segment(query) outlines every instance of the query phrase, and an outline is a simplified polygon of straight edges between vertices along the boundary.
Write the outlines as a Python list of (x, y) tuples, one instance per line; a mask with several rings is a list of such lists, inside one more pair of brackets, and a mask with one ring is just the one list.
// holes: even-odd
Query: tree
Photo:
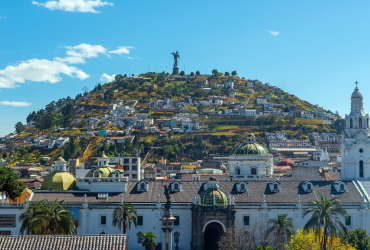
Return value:
[(27, 201), (28, 207), (25, 212), (20, 215), (19, 220), (21, 223), (21, 227), (19, 231), (19, 232), (22, 236), (25, 232), (26, 235), (37, 235), (41, 234), (42, 230), (42, 225), (41, 214), (42, 204), (43, 200), (33, 204), (31, 204), (31, 203)]
[(74, 220), (69, 209), (65, 209), (63, 205), (65, 203), (64, 200), (59, 202), (56, 199), (51, 205), (47, 200), (43, 200), (33, 205), (29, 202), (27, 202), (28, 206), (27, 210), (22, 214), (19, 219), (21, 223), (20, 234), (26, 233), (27, 234), (57, 235), (59, 234), (68, 235), (72, 235), (76, 233), (76, 228)]
[(89, 91), (89, 90), (87, 86), (84, 86), (82, 89), (82, 90), (84, 94), (85, 97), (88, 93)]
[(289, 241), (291, 236), (294, 235), (294, 222), (292, 218), (287, 218), (288, 214), (281, 214), (283, 215), (278, 214), (278, 218), (276, 220), (274, 219), (269, 219), (268, 221), (269, 229), (271, 233), (275, 233), (276, 237), (276, 242), (280, 249), (283, 249), (283, 246)]
[(191, 71), (190, 76), (194, 76), (194, 72), (192, 72)]
[(198, 71), (196, 71), (196, 75), (199, 76), (200, 74), (200, 72)]
[[(316, 231), (312, 229), (308, 230), (298, 229), (295, 235), (291, 239), (289, 243), (290, 244), (285, 245), (285, 250), (323, 250), (321, 242), (322, 240), (322, 235), (321, 237), (317, 237)], [(349, 244), (347, 244), (343, 243), (341, 238), (337, 237), (329, 237), (328, 240), (327, 250), (354, 250), (356, 249)]]
[(12, 141), (10, 140), (5, 143), (6, 147), (6, 151), (10, 154), (14, 151), (15, 147), (15, 143)]
[(20, 133), (24, 131), (25, 127), (22, 123), (23, 122), (20, 122), (16, 123), (15, 127), (16, 133), (20, 134)]
[(18, 176), (15, 172), (14, 173), (12, 168), (8, 167), (0, 167), (0, 192), (5, 194), (6, 197), (11, 199), (13, 200), (16, 198), (20, 197), (20, 196), (25, 189), (25, 184), (22, 182), (18, 181)]
[(186, 75), (185, 74), (184, 70), (183, 72), (182, 70), (179, 74), (182, 76)]
[(237, 74), (238, 73), (234, 70), (234, 72), (233, 70), (231, 74), (233, 75), (231, 76), (236, 76)]
[(212, 75), (215, 76), (217, 76), (218, 72), (217, 69), (213, 69), (212, 71)]
[(134, 224), (135, 228), (137, 225), (137, 220), (136, 222), (137, 213), (133, 206), (130, 203), (124, 202), (116, 208), (112, 214), (112, 224), (115, 228), (117, 225), (120, 231), (122, 227), (123, 233), (124, 234), (126, 234), (127, 229), (131, 229), (131, 224)]
[(360, 228), (358, 228), (354, 230), (348, 230), (348, 229), (344, 232), (342, 231), (340, 235), (343, 241), (344, 240), (347, 244), (351, 244), (355, 249), (360, 250), (366, 250), (370, 249), (370, 239), (366, 231)]
[(157, 237), (154, 233), (150, 232), (146, 232), (146, 233), (142, 235), (142, 246), (146, 247), (145, 248), (145, 250), (155, 250), (156, 245), (157, 245), (156, 241)]
[[(325, 198), (319, 193), (320, 197), (320, 201), (312, 201), (308, 204), (308, 208), (304, 210), (304, 217), (309, 214), (311, 214), (309, 221), (305, 224), (304, 228), (305, 230), (314, 229), (316, 234), (319, 238), (323, 249), (326, 250), (327, 246), (328, 238), (333, 237), (341, 230), (345, 230), (346, 228), (342, 221), (339, 219), (346, 219), (348, 215), (346, 211), (341, 207), (339, 198), (333, 198), (329, 199)], [(321, 243), (321, 235), (323, 233), (323, 240)]]
[(86, 119), (85, 118), (81, 121), (82, 125), (83, 127), (84, 125), (84, 127), (88, 125), (88, 123)]
[(230, 76), (230, 73), (229, 72), (225, 72), (224, 75), (226, 76)]

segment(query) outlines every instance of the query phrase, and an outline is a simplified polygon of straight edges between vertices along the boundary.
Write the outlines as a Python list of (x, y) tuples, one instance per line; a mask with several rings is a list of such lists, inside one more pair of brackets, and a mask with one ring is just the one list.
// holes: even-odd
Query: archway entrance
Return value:
[(220, 239), (223, 233), (223, 230), (222, 225), (216, 222), (211, 222), (213, 223), (208, 224), (204, 232), (204, 249), (207, 250), (214, 250), (218, 249), (218, 242)]

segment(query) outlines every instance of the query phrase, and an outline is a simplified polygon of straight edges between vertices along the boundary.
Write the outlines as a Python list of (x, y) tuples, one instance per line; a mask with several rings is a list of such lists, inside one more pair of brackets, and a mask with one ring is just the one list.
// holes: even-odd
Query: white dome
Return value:
[(356, 87), (354, 92), (352, 93), (351, 98), (363, 98), (362, 94), (357, 87)]

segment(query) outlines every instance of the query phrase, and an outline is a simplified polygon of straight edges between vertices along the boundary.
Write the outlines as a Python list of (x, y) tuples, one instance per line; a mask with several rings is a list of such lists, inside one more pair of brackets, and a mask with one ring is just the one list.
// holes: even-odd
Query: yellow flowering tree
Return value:
[[(298, 229), (296, 234), (292, 237), (290, 241), (285, 247), (286, 250), (322, 250), (321, 246), (319, 236), (316, 236), (316, 235), (313, 229), (307, 231), (303, 229)], [(343, 243), (341, 239), (342, 238), (336, 237), (328, 237), (327, 248), (327, 250), (356, 250), (352, 245)], [(322, 234), (321, 232), (320, 237), (323, 237), (323, 232)]]

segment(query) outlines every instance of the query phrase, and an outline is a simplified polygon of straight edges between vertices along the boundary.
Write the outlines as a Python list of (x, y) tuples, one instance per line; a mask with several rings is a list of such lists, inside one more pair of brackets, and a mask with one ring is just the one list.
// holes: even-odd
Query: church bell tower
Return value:
[(369, 115), (364, 113), (363, 106), (363, 97), (357, 86), (358, 82), (356, 80), (356, 87), (351, 96), (351, 110), (350, 114), (345, 116), (345, 127), (342, 133), (341, 144), (342, 163), (341, 178), (344, 180), (370, 180), (370, 158)]

